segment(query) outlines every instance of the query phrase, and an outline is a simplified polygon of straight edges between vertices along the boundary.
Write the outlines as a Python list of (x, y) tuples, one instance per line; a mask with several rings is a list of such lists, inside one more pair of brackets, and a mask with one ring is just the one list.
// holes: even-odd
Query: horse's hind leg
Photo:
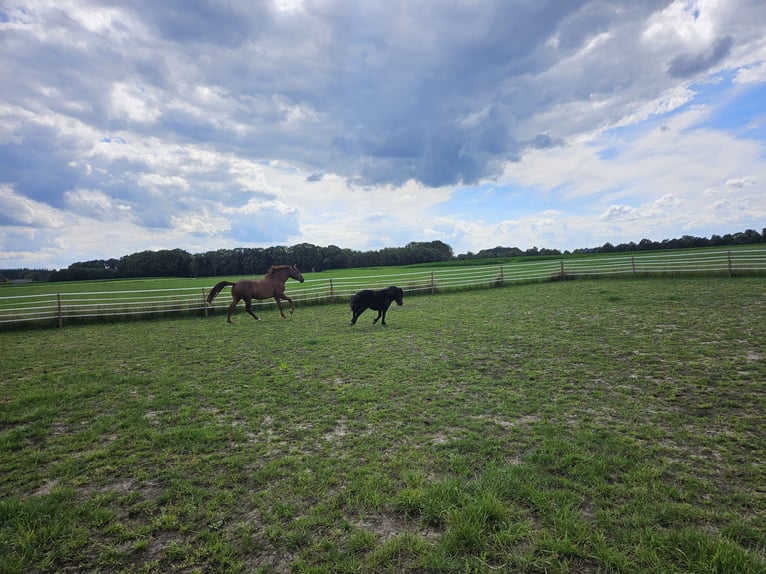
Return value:
[(385, 324), (385, 320), (383, 311), (379, 310), (378, 309), (378, 314), (376, 318), (373, 320), (373, 324), (376, 324), (383, 316), (383, 324)]
[(239, 302), (240, 298), (234, 297), (232, 302), (228, 308), (227, 315), (227, 323), (234, 323), (231, 319), (231, 315), (234, 310)]
[(256, 320), (260, 320), (260, 318), (253, 312), (252, 307), (252, 299), (245, 299), (245, 307), (247, 312)]

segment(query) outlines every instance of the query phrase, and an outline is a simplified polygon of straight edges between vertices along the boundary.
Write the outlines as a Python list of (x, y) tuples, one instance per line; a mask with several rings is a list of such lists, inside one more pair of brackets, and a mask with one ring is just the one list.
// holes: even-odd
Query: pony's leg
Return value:
[(247, 312), (256, 320), (260, 320), (260, 318), (253, 312), (252, 307), (252, 299), (246, 298), (245, 299), (245, 307)]
[(389, 307), (390, 303), (383, 305), (380, 311), (379, 312), (378, 318), (381, 319), (381, 324), (386, 327), (385, 316), (386, 318), (386, 313)]
[[(378, 313), (377, 317), (373, 320), (373, 324), (375, 324), (380, 320), (383, 315), (383, 311), (379, 310)], [(383, 324), (385, 324), (385, 320), (383, 320)]]
[(228, 308), (227, 315), (227, 323), (234, 323), (231, 319), (231, 315), (240, 300), (238, 297), (233, 297), (233, 298), (232, 302)]

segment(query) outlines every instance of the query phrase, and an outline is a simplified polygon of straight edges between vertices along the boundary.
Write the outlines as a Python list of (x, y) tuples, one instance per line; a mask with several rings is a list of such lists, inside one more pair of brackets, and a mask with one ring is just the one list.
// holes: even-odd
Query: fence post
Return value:
[(435, 286), (434, 273), (435, 272), (431, 271), (431, 277), (430, 275), (431, 283), (431, 294), (434, 295), (435, 293)]
[(332, 303), (336, 302), (334, 300), (334, 294), (333, 281), (331, 277), (329, 281), (330, 291), (330, 302)]
[(560, 278), (563, 279), (564, 279), (565, 274), (564, 267), (564, 259), (560, 260)]
[(503, 265), (500, 265), (500, 286), (503, 286), (504, 284), (504, 276)]
[(727, 251), (727, 260), (728, 276), (731, 278), (733, 276), (732, 263), (731, 250)]
[(635, 276), (636, 272), (635, 263), (635, 256), (632, 256), (631, 259), (632, 274)]
[(202, 303), (204, 311), (204, 317), (207, 318), (208, 316), (208, 306), (206, 302), (206, 292), (204, 286), (202, 289)]
[(61, 302), (61, 294), (57, 292), (57, 310), (59, 327), (60, 329), (63, 325), (62, 307)]

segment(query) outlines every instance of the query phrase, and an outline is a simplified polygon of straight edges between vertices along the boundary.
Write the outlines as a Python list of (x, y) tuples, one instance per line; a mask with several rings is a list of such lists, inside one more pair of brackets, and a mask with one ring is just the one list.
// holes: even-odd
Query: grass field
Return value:
[(566, 281), (413, 297), (389, 311), (386, 328), (373, 324), (369, 310), (352, 328), (347, 305), (301, 306), (285, 321), (272, 309), (255, 322), (240, 309), (229, 326), (222, 315), (0, 333), (0, 572), (486, 572), (763, 573), (766, 569), (766, 284), (762, 278)]

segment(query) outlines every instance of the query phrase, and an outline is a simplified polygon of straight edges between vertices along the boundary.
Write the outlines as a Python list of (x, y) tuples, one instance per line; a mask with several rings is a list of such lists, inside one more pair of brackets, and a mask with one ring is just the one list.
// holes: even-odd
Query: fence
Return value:
[[(577, 277), (700, 274), (742, 275), (763, 273), (766, 269), (766, 249), (744, 249), (728, 251), (670, 252), (547, 260), (467, 267), (458, 266), (442, 269), (422, 270), (386, 275), (365, 275), (324, 279), (308, 279), (302, 284), (288, 282), (287, 292), (296, 303), (331, 303), (347, 299), (360, 289), (384, 287), (393, 284), (401, 286), (409, 294), (434, 294), (438, 291), (480, 288), (535, 281), (558, 280)], [(67, 323), (83, 322), (110, 317), (142, 316), (181, 313), (205, 315), (228, 306), (229, 298), (221, 297), (210, 307), (204, 302), (209, 289), (195, 287), (189, 288), (75, 293), (59, 293), (0, 297), (0, 327), (10, 328), (30, 322), (62, 326)], [(262, 306), (274, 305), (273, 299), (255, 303)]]

